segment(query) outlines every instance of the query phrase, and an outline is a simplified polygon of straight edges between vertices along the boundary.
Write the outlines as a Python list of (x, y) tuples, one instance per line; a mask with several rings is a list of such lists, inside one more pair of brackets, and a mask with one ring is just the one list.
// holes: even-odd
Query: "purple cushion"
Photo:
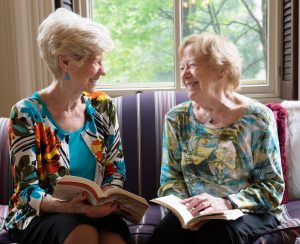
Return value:
[(9, 199), (13, 193), (13, 186), (14, 184), (11, 170), (11, 166), (9, 162), (9, 150), (8, 143), (9, 137), (8, 133), (9, 129), (9, 119), (7, 118), (0, 118), (0, 204), (8, 204)]
[(5, 232), (0, 231), (0, 243), (3, 244), (11, 244), (12, 243), (9, 239), (8, 232), (4, 231)]
[(135, 225), (131, 223), (127, 222), (129, 227), (129, 229), (133, 239), (133, 243), (144, 244), (146, 244), (149, 238), (153, 232), (155, 227), (165, 215), (165, 212), (163, 207), (158, 205), (150, 204), (150, 206), (142, 220), (137, 224)]
[(286, 112), (285, 108), (281, 105), (277, 103), (269, 103), (265, 105), (268, 106), (272, 111), (274, 115), (277, 125), (279, 143), (280, 145), (281, 161), (283, 173), (283, 176), (285, 184), (285, 188), (284, 195), (281, 204), (287, 203), (288, 199), (288, 175), (287, 177), (288, 171), (287, 173), (288, 169), (286, 158), (286, 146), (285, 148), (286, 142), (286, 133), (285, 124), (286, 116)]
[[(140, 231), (136, 231), (135, 228), (137, 228), (142, 225), (155, 227), (164, 216), (165, 215), (165, 211), (163, 207), (159, 205), (154, 204), (150, 204), (150, 207), (149, 207), (141, 221), (137, 224), (133, 224), (129, 222), (127, 222), (128, 226), (133, 228), (131, 228), (133, 232), (132, 233), (137, 232), (135, 233), (140, 233)], [(150, 232), (145, 232), (148, 233)]]

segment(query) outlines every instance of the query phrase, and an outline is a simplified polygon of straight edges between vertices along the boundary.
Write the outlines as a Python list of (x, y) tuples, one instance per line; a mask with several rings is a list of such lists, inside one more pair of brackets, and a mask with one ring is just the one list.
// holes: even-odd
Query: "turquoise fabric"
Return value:
[(95, 171), (96, 159), (86, 144), (81, 136), (81, 134), (87, 126), (88, 120), (83, 127), (76, 131), (72, 132), (67, 131), (63, 129), (57, 124), (52, 116), (49, 111), (46, 105), (37, 92), (35, 94), (38, 99), (41, 103), (45, 112), (45, 114), (56, 128), (56, 130), (60, 132), (59, 134), (63, 134), (69, 138), (69, 142), (70, 164), (70, 175), (78, 176), (86, 178), (94, 181)]
[(70, 151), (70, 175), (78, 176), (93, 180), (95, 175), (95, 170), (96, 160), (94, 156), (87, 146), (82, 137), (81, 138), (81, 133), (83, 128), (82, 128), (78, 130), (70, 133), (69, 147)]

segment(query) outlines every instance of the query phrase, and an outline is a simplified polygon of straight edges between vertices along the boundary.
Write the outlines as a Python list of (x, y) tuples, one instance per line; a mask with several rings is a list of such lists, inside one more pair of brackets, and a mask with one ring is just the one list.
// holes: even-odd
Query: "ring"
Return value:
[(208, 207), (209, 206), (211, 206), (211, 205), (207, 198), (206, 197), (203, 201), (203, 202), (207, 202), (204, 204)]

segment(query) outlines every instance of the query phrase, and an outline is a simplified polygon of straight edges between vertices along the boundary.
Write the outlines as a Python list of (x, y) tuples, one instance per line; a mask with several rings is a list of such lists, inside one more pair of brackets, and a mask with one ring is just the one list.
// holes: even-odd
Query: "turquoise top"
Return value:
[(76, 131), (72, 132), (67, 131), (63, 129), (57, 124), (52, 116), (49, 111), (46, 105), (37, 92), (36, 95), (41, 103), (46, 115), (53, 125), (55, 126), (57, 131), (59, 131), (59, 134), (63, 134), (67, 137), (69, 137), (69, 142), (70, 164), (70, 175), (83, 177), (89, 179), (93, 181), (95, 176), (96, 159), (95, 157), (84, 141), (81, 135), (82, 131), (87, 127), (87, 121), (81, 128)]
[(83, 129), (83, 127), (78, 130), (70, 133), (69, 149), (70, 151), (70, 175), (78, 176), (86, 178), (94, 181), (96, 160), (94, 156), (86, 144), (81, 136), (81, 133)]

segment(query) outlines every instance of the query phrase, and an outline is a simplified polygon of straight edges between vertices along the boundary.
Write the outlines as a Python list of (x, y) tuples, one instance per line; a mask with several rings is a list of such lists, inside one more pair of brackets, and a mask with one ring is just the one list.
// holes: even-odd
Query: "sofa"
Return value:
[[(124, 187), (125, 189), (140, 195), (149, 200), (156, 197), (159, 185), (161, 154), (161, 142), (162, 138), (164, 114), (172, 107), (177, 104), (187, 100), (186, 92), (178, 91), (155, 91), (130, 95), (114, 98), (118, 116), (127, 170), (127, 178)], [(300, 101), (286, 101), (279, 103), (267, 104), (272, 110), (277, 121), (280, 142), (282, 163), (286, 185), (284, 196), (282, 203), (283, 215), (283, 220), (280, 226), (258, 238), (253, 244), (266, 243), (295, 243), (298, 236), (300, 239), (300, 150), (297, 150), (300, 140), (300, 128), (298, 133), (296, 124), (300, 122)], [(10, 243), (8, 237), (7, 233), (3, 228), (4, 220), (8, 210), (8, 201), (13, 191), (13, 179), (11, 173), (11, 166), (9, 162), (8, 139), (8, 118), (0, 118), (0, 243)], [(164, 208), (150, 203), (150, 207), (139, 224), (128, 223), (133, 238), (133, 242), (137, 244), (142, 244), (147, 242), (156, 225), (165, 214)]]

